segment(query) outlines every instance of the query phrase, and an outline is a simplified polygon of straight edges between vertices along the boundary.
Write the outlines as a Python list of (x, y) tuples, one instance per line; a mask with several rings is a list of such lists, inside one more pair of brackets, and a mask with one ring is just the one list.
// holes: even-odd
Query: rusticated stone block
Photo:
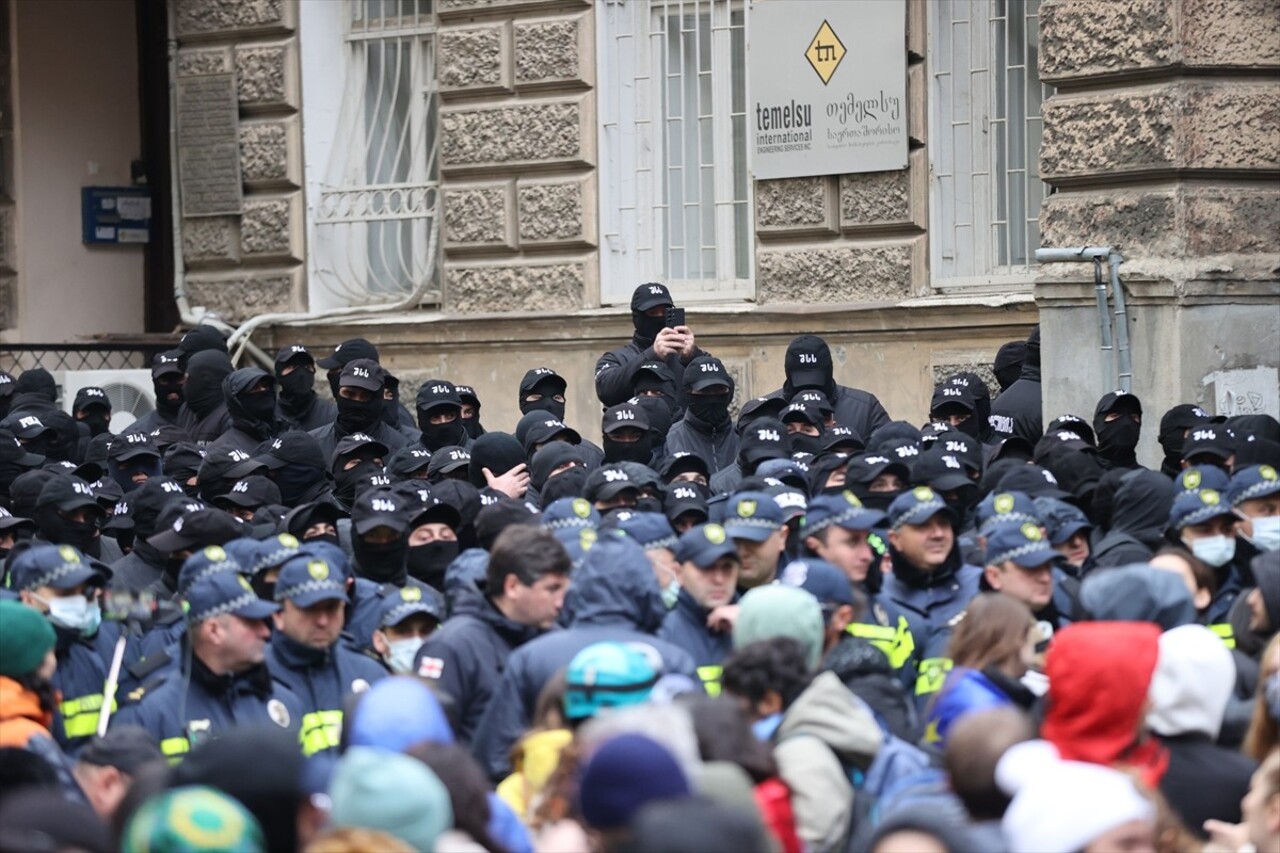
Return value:
[(457, 186), (446, 188), (443, 195), (445, 249), (461, 246), (505, 246), (515, 249), (511, 235), (511, 182), (496, 184)]
[(291, 157), (291, 152), (299, 150), (299, 131), (296, 117), (278, 121), (242, 122), (239, 128), (242, 183), (252, 188), (286, 185), (298, 186), (300, 182), (299, 170), (300, 158)]
[(482, 108), (461, 108), (442, 111), (441, 124), (443, 132), (441, 147), (442, 162), (445, 168), (498, 164), (509, 167), (525, 163), (587, 160), (589, 147), (583, 105), (579, 102), (553, 102)]
[(1180, 252), (1176, 227), (1176, 201), (1172, 192), (1136, 192), (1108, 193), (1081, 195), (1051, 195), (1044, 201), (1039, 219), (1043, 246), (1111, 245), (1127, 256), (1171, 255)]
[(517, 189), (518, 231), (521, 243), (541, 244), (587, 241), (589, 208), (595, 207), (587, 204), (585, 183), (579, 179), (571, 182), (538, 183), (521, 181)]
[(302, 270), (255, 273), (242, 271), (228, 274), (190, 275), (185, 279), (189, 301), (194, 306), (203, 306), (216, 313), (229, 323), (238, 324), (260, 314), (294, 311), (294, 298)]
[(761, 303), (810, 303), (893, 302), (911, 297), (913, 247), (909, 244), (884, 244), (880, 245), (854, 245), (781, 251), (761, 251), (757, 253), (758, 297)]
[(1040, 77), (1047, 82), (1065, 79), (1115, 74), (1165, 66), (1176, 60), (1175, 27), (1176, 3), (1169, 0), (1127, 0), (1118, 3), (1111, 0), (1047, 0), (1039, 7)]
[(498, 88), (504, 86), (503, 49), (503, 25), (441, 31), (439, 38), (438, 80), (441, 90), (485, 88)]
[(811, 231), (815, 228), (824, 228), (830, 230), (830, 182), (826, 176), (756, 181), (756, 209), (757, 229), (763, 232), (771, 232), (801, 230)]
[(202, 217), (184, 219), (181, 228), (184, 262), (196, 265), (211, 263), (233, 263), (238, 261), (240, 256), (240, 245), (237, 218), (228, 216)]
[(296, 105), (295, 64), (291, 44), (269, 45), (237, 48), (235, 54), (238, 100), (242, 108), (287, 107)]
[(1187, 167), (1209, 169), (1280, 169), (1280, 86), (1270, 83), (1213, 85), (1189, 87), (1185, 106), (1181, 112), (1184, 146), (1180, 159)]
[(1235, 253), (1280, 253), (1280, 191), (1273, 189), (1259, 190), (1218, 187), (1185, 191), (1185, 224), (1188, 254), (1194, 257)]
[(259, 32), (294, 28), (295, 0), (175, 0), (172, 13), (176, 15), (176, 28), (179, 36), (220, 35), (231, 32)]
[(538, 266), (452, 266), (446, 268), (446, 309), (458, 313), (574, 311), (582, 305), (586, 273), (584, 265), (579, 262)]
[(842, 175), (839, 180), (841, 221), (844, 228), (897, 222), (906, 223), (911, 218), (910, 177), (909, 170), (888, 171)]
[(247, 258), (278, 258), (283, 257), (300, 258), (301, 252), (294, 248), (301, 239), (301, 213), (295, 209), (300, 193), (288, 198), (247, 198), (244, 203), (244, 211), (240, 222), (242, 254)]
[(1043, 106), (1043, 135), (1040, 155), (1042, 176), (1059, 176), (1135, 170), (1166, 167), (1173, 164), (1175, 157), (1175, 128), (1178, 120), (1179, 100), (1167, 87), (1156, 91), (1101, 98), (1050, 99)]
[(1189, 66), (1256, 67), (1274, 67), (1280, 65), (1280, 0), (1182, 0), (1182, 37), (1183, 63)]
[(201, 50), (180, 50), (177, 65), (177, 77), (199, 76), (213, 74), (230, 73), (233, 69), (232, 54), (230, 48), (220, 48)]
[(517, 85), (572, 80), (581, 77), (583, 18), (517, 23), (514, 27), (514, 46), (515, 80)]

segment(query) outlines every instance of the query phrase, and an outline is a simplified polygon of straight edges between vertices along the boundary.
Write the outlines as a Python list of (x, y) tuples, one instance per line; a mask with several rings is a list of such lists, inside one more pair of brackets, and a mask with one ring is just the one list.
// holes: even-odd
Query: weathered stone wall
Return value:
[(598, 302), (598, 275), (595, 158), (596, 136), (594, 80), (593, 13), (588, 0), (448, 0), (439, 4), (441, 26), (437, 57), (440, 105), (445, 312), (456, 314), (533, 311), (572, 311)]
[(188, 294), (191, 305), (208, 307), (234, 325), (262, 313), (295, 310), (305, 303), (305, 220), (302, 184), (301, 94), (296, 0), (170, 0), (179, 47), (178, 79), (211, 74), (235, 73), (239, 118), (239, 155), (244, 197), (241, 215), (182, 218), (180, 225)]
[(926, 0), (907, 0), (908, 126), (910, 152), (907, 170), (760, 181), (755, 182), (757, 300), (763, 304), (844, 304), (891, 303), (928, 293), (927, 243), (929, 170), (926, 147), (926, 79), (924, 64), (927, 18)]
[[(1041, 10), (1040, 76), (1058, 90), (1045, 105), (1040, 173), (1059, 190), (1044, 203), (1041, 221), (1044, 246), (1111, 245), (1126, 256), (1121, 271), (1129, 297), (1134, 389), (1150, 414), (1143, 442), (1154, 450), (1154, 421), (1165, 408), (1180, 402), (1198, 402), (1215, 409), (1213, 372), (1248, 367), (1280, 368), (1280, 101), (1280, 0), (1045, 0)], [(1099, 396), (1116, 382), (1115, 369), (1099, 349), (1091, 270), (1087, 265), (1047, 266), (1035, 292), (1042, 318), (1046, 416), (1068, 410), (1089, 414)]]

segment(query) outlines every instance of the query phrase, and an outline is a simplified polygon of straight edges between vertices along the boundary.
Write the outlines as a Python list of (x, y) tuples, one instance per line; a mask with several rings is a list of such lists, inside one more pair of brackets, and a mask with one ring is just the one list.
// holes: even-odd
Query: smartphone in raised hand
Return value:
[(666, 308), (665, 314), (665, 327), (673, 329), (686, 324), (685, 308), (673, 307)]

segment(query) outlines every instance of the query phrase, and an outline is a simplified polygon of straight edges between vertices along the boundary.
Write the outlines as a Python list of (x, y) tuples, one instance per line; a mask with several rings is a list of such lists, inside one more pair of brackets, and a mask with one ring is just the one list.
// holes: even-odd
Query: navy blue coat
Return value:
[(698, 675), (709, 695), (719, 695), (722, 661), (732, 652), (732, 633), (727, 631), (716, 632), (709, 629), (706, 622), (709, 611), (694, 600), (687, 590), (681, 589), (675, 608), (668, 613), (657, 635), (660, 639), (677, 646), (689, 653), (697, 667)]

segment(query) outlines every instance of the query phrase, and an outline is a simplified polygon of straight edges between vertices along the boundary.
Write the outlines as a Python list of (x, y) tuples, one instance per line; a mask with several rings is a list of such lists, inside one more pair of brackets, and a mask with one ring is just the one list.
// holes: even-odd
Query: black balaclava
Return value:
[(78, 465), (82, 460), (80, 456), (79, 447), (81, 434), (75, 418), (64, 412), (56, 411), (43, 414), (41, 418), (50, 431), (46, 434), (47, 440), (43, 452), (50, 461), (70, 461)]
[(686, 391), (686, 402), (689, 412), (696, 418), (710, 426), (716, 428), (727, 426), (729, 418), (729, 408), (732, 397), (732, 392), (704, 395), (691, 394)]
[(437, 540), (426, 544), (408, 547), (406, 563), (408, 575), (421, 581), (443, 593), (445, 573), (448, 567), (459, 554), (459, 541)]
[(187, 364), (187, 371), (184, 392), (185, 401), (191, 412), (201, 419), (209, 415), (225, 402), (222, 386), (223, 380), (234, 371), (227, 354), (216, 350), (203, 350), (192, 355)]
[(993, 362), (992, 369), (1002, 392), (1019, 378), (1026, 355), (1026, 342), (1022, 340), (1006, 342), (999, 349)]
[(467, 473), (469, 482), (479, 489), (485, 488), (488, 481), (484, 474), (486, 467), (494, 476), (499, 476), (527, 461), (522, 447), (515, 437), (507, 433), (494, 431), (487, 433), (476, 440), (470, 450), (470, 459)]
[(69, 545), (94, 558), (101, 557), (101, 542), (99, 531), (103, 518), (101, 513), (96, 514), (92, 520), (87, 522), (72, 521), (59, 512), (55, 505), (50, 504), (38, 507), (35, 512), (35, 519), (41, 536), (51, 543)]
[(163, 476), (161, 456), (141, 453), (126, 460), (109, 460), (104, 467), (108, 469), (110, 478), (127, 493), (137, 487), (132, 478), (136, 473), (144, 473), (149, 478)]
[(366, 401), (357, 401), (337, 395), (335, 399), (337, 409), (336, 426), (338, 433), (345, 436), (360, 432), (371, 432), (379, 420), (384, 404), (380, 391), (373, 393), (372, 398)]
[(184, 401), (184, 393), (183, 374), (175, 372), (169, 372), (153, 378), (153, 388), (156, 399), (156, 408), (162, 414), (169, 417), (175, 416)]
[(360, 491), (369, 484), (370, 478), (381, 474), (384, 469), (371, 459), (366, 459), (349, 469), (345, 469), (340, 465), (333, 474), (335, 482), (334, 495), (344, 506), (351, 507)]
[(111, 411), (100, 406), (94, 406), (84, 411), (84, 416), (77, 420), (88, 427), (91, 438), (109, 432)]
[[(1130, 413), (1136, 409), (1140, 417), (1141, 407), (1136, 397), (1130, 394), (1117, 395), (1109, 392), (1099, 403), (1093, 421), (1093, 426), (1097, 439), (1098, 454), (1109, 468), (1137, 468), (1136, 449), (1140, 436), (1141, 424), (1133, 420)], [(1116, 411), (1120, 416), (1108, 422), (1105, 415)]]
[(18, 378), (15, 383), (14, 395), (21, 395), (34, 394), (46, 399), (50, 405), (56, 403), (57, 397), (57, 384), (51, 373), (43, 368), (33, 368), (23, 372)]
[(544, 508), (551, 505), (555, 500), (565, 497), (581, 497), (585, 492), (585, 487), (589, 472), (584, 466), (575, 466), (547, 479), (539, 493), (539, 503)]
[(419, 410), (418, 414), (419, 426), (422, 434), (420, 440), (422, 445), (434, 453), (442, 447), (455, 446), (464, 446), (467, 439), (465, 425), (460, 416), (449, 422), (440, 424), (431, 424), (429, 413)]
[(815, 335), (807, 334), (796, 337), (789, 345), (784, 357), (785, 382), (783, 388), (785, 396), (790, 400), (799, 390), (810, 388), (824, 392), (833, 406), (836, 402), (836, 384), (834, 380), (834, 367), (830, 348), (823, 339)]
[[(314, 363), (307, 356), (303, 355), (276, 367), (276, 378), (282, 407), (294, 411), (303, 411), (316, 396)], [(280, 371), (290, 364), (295, 364), (294, 370), (285, 375)]]
[(634, 336), (635, 344), (647, 347), (651, 345), (660, 331), (666, 327), (665, 314), (654, 317), (649, 316), (643, 311), (633, 309), (631, 313), (635, 331)]
[(1175, 477), (1180, 470), (1186, 432), (1194, 426), (1208, 421), (1208, 414), (1198, 406), (1191, 404), (1180, 404), (1169, 409), (1160, 419), (1158, 440), (1165, 454), (1160, 470), (1168, 476)]
[(554, 394), (558, 393), (563, 396), (565, 392), (560, 386), (559, 382), (553, 377), (536, 384), (525, 393), (541, 394), (541, 399), (534, 401), (524, 401), (525, 394), (521, 394), (519, 405), (522, 414), (527, 414), (532, 411), (542, 410), (551, 412), (556, 419), (564, 420), (566, 403), (554, 400)]
[[(223, 390), (228, 410), (235, 427), (261, 440), (266, 440), (280, 431), (276, 418), (276, 389), (269, 373), (257, 368), (245, 368), (235, 371), (224, 379)], [(267, 390), (250, 394), (250, 389), (265, 379), (269, 380)]]
[[(400, 381), (389, 373), (384, 373), (384, 382), (383, 407), (380, 419), (392, 429), (397, 429), (400, 424), (400, 410), (399, 393)], [(386, 391), (390, 391), (390, 397), (387, 396)]]
[(408, 531), (402, 531), (396, 539), (386, 543), (373, 544), (366, 541), (363, 536), (352, 534), (352, 550), (361, 575), (378, 583), (385, 583), (397, 586), (403, 586), (407, 576)]
[(649, 421), (650, 427), (650, 434), (654, 437), (653, 446), (657, 447), (665, 442), (665, 437), (674, 422), (675, 408), (673, 398), (649, 396), (640, 396), (633, 398), (629, 401), (643, 409)]
[(819, 455), (822, 451), (823, 439), (821, 435), (817, 436), (813, 436), (800, 432), (790, 434), (789, 439), (792, 453), (807, 453), (813, 456)]
[(291, 462), (269, 472), (271, 477), (280, 490), (282, 504), (293, 507), (304, 503), (325, 479), (325, 471), (321, 468), (303, 463)]
[(609, 464), (621, 462), (634, 462), (646, 465), (651, 461), (654, 445), (653, 431), (646, 431), (638, 441), (627, 443), (614, 440), (609, 433), (605, 433), (602, 438), (602, 447), (604, 451), (604, 463)]

